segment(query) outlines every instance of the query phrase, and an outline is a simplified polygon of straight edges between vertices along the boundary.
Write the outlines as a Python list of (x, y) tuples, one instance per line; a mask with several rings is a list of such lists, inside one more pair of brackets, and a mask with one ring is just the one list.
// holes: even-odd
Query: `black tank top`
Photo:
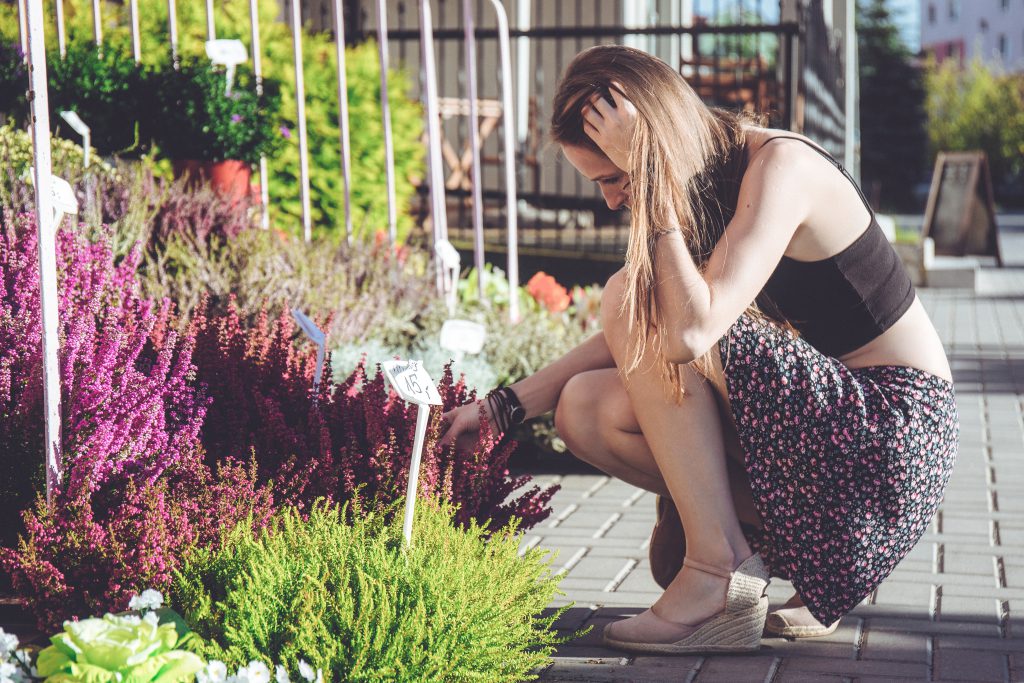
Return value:
[(841, 164), (823, 150), (801, 138), (778, 136), (767, 140), (792, 139), (803, 142), (827, 159), (854, 185), (872, 217), (867, 229), (850, 245), (834, 256), (813, 262), (800, 261), (784, 256), (762, 290), (785, 319), (795, 327), (808, 342), (827, 355), (838, 357), (856, 349), (876, 338), (888, 329), (909, 309), (915, 298), (915, 291), (899, 257), (881, 229), (869, 204), (857, 184)]

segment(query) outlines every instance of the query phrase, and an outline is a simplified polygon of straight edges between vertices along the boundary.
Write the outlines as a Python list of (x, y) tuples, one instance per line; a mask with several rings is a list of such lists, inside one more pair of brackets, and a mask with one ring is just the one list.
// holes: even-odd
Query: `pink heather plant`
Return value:
[[(232, 302), (225, 317), (210, 318), (202, 305), (191, 322), (196, 345), (193, 357), (199, 378), (208, 388), (212, 400), (200, 435), (207, 453), (244, 458), (253, 453), (258, 463), (261, 481), (274, 481), (276, 499), (305, 508), (319, 496), (345, 502), (357, 491), (366, 504), (383, 506), (405, 494), (417, 410), (386, 389), (381, 372), (369, 379), (363, 365), (341, 384), (332, 386), (328, 360), (317, 396), (311, 393), (316, 351), (312, 344), (294, 344), (295, 328), (290, 316), (283, 312), (272, 325), (264, 313), (254, 328), (244, 329)], [(483, 421), (481, 445), (472, 453), (437, 448), (442, 410), (434, 409), (427, 437), (420, 478), (420, 493), (439, 495), (461, 506), (458, 521), (491, 519), (491, 528), (503, 526), (513, 515), (521, 518), (523, 529), (535, 525), (550, 514), (547, 504), (556, 489), (540, 490), (537, 486), (507, 502), (510, 494), (529, 481), (529, 477), (509, 478), (506, 464), (515, 444), (496, 449)], [(449, 369), (439, 388), (447, 410), (469, 399), (463, 384), (455, 384)]]
[[(172, 332), (170, 305), (140, 299), (134, 277), (135, 253), (116, 266), (107, 243), (90, 243), (71, 229), (56, 234), (61, 348), (63, 481), (52, 505), (39, 498), (23, 515), (26, 533), (16, 550), (0, 547), (0, 567), (34, 608), (42, 624), (52, 626), (69, 616), (117, 607), (137, 589), (165, 585), (183, 550), (194, 543), (211, 543), (224, 524), (243, 518), (246, 510), (270, 512), (269, 494), (253, 487), (254, 473), (244, 473), (229, 462), (216, 479), (203, 464), (198, 436), (208, 400), (195, 386), (191, 356), (194, 340)], [(42, 493), (44, 476), (41, 330), (36, 225), (31, 215), (0, 215), (0, 505), (2, 545), (11, 546), (19, 529), (12, 521)]]
[[(170, 313), (168, 302), (158, 307), (138, 296), (134, 275), (138, 255), (132, 254), (117, 266), (106, 242), (90, 243), (71, 229), (59, 230), (56, 241), (59, 278), (60, 357), (64, 469), (69, 490), (117, 485), (131, 479), (140, 484), (154, 482), (164, 469), (196, 449), (206, 400), (190, 380), (192, 339), (179, 340), (175, 332), (165, 331)], [(30, 215), (15, 217), (7, 213), (0, 220), (0, 453), (0, 515), (26, 508), (43, 483), (42, 327), (40, 314), (36, 223)]]

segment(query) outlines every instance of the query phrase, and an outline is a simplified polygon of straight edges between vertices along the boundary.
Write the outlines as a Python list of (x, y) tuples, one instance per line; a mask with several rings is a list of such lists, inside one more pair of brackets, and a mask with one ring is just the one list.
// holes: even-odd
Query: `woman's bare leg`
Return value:
[[(669, 398), (657, 359), (649, 353), (639, 368), (630, 374), (626, 389), (636, 418), (666, 487), (677, 507), (686, 536), (688, 558), (727, 569), (735, 568), (752, 553), (740, 527), (729, 484), (723, 423), (714, 386), (687, 366), (681, 371), (686, 395), (679, 406)], [(660, 617), (685, 624), (696, 624), (722, 610), (727, 583), (722, 577), (684, 568), (654, 606)], [(619, 304), (622, 294), (622, 278), (618, 276), (611, 279), (604, 292), (602, 307), (602, 321), (606, 341), (619, 368), (626, 362), (628, 323), (619, 316)]]
[[(555, 423), (560, 436), (575, 456), (608, 474), (638, 487), (666, 497), (671, 496), (637, 421), (628, 395), (617, 370), (607, 369), (582, 373), (572, 378), (563, 389), (555, 414)], [(730, 486), (738, 517), (743, 522), (757, 527), (761, 525), (743, 463), (743, 454), (732, 422), (724, 420)], [(728, 410), (724, 405), (719, 410)]]

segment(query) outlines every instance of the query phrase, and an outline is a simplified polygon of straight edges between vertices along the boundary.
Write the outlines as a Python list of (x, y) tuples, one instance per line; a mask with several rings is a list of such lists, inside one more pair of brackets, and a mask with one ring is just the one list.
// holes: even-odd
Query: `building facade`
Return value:
[(990, 64), (999, 64), (1008, 71), (1024, 73), (1024, 0), (921, 0), (921, 48), (941, 62), (947, 59), (956, 59), (963, 63), (977, 57)]

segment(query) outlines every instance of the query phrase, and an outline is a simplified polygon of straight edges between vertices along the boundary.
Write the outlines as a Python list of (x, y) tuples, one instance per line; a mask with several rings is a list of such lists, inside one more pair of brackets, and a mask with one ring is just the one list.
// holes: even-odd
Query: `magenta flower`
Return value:
[(239, 114), (233, 114), (231, 117), (231, 121), (234, 123), (238, 123), (242, 120), (242, 116)]
[(287, 127), (283, 125), (279, 127), (279, 131), (282, 136), (287, 139), (290, 139), (291, 135), (291, 130)]

